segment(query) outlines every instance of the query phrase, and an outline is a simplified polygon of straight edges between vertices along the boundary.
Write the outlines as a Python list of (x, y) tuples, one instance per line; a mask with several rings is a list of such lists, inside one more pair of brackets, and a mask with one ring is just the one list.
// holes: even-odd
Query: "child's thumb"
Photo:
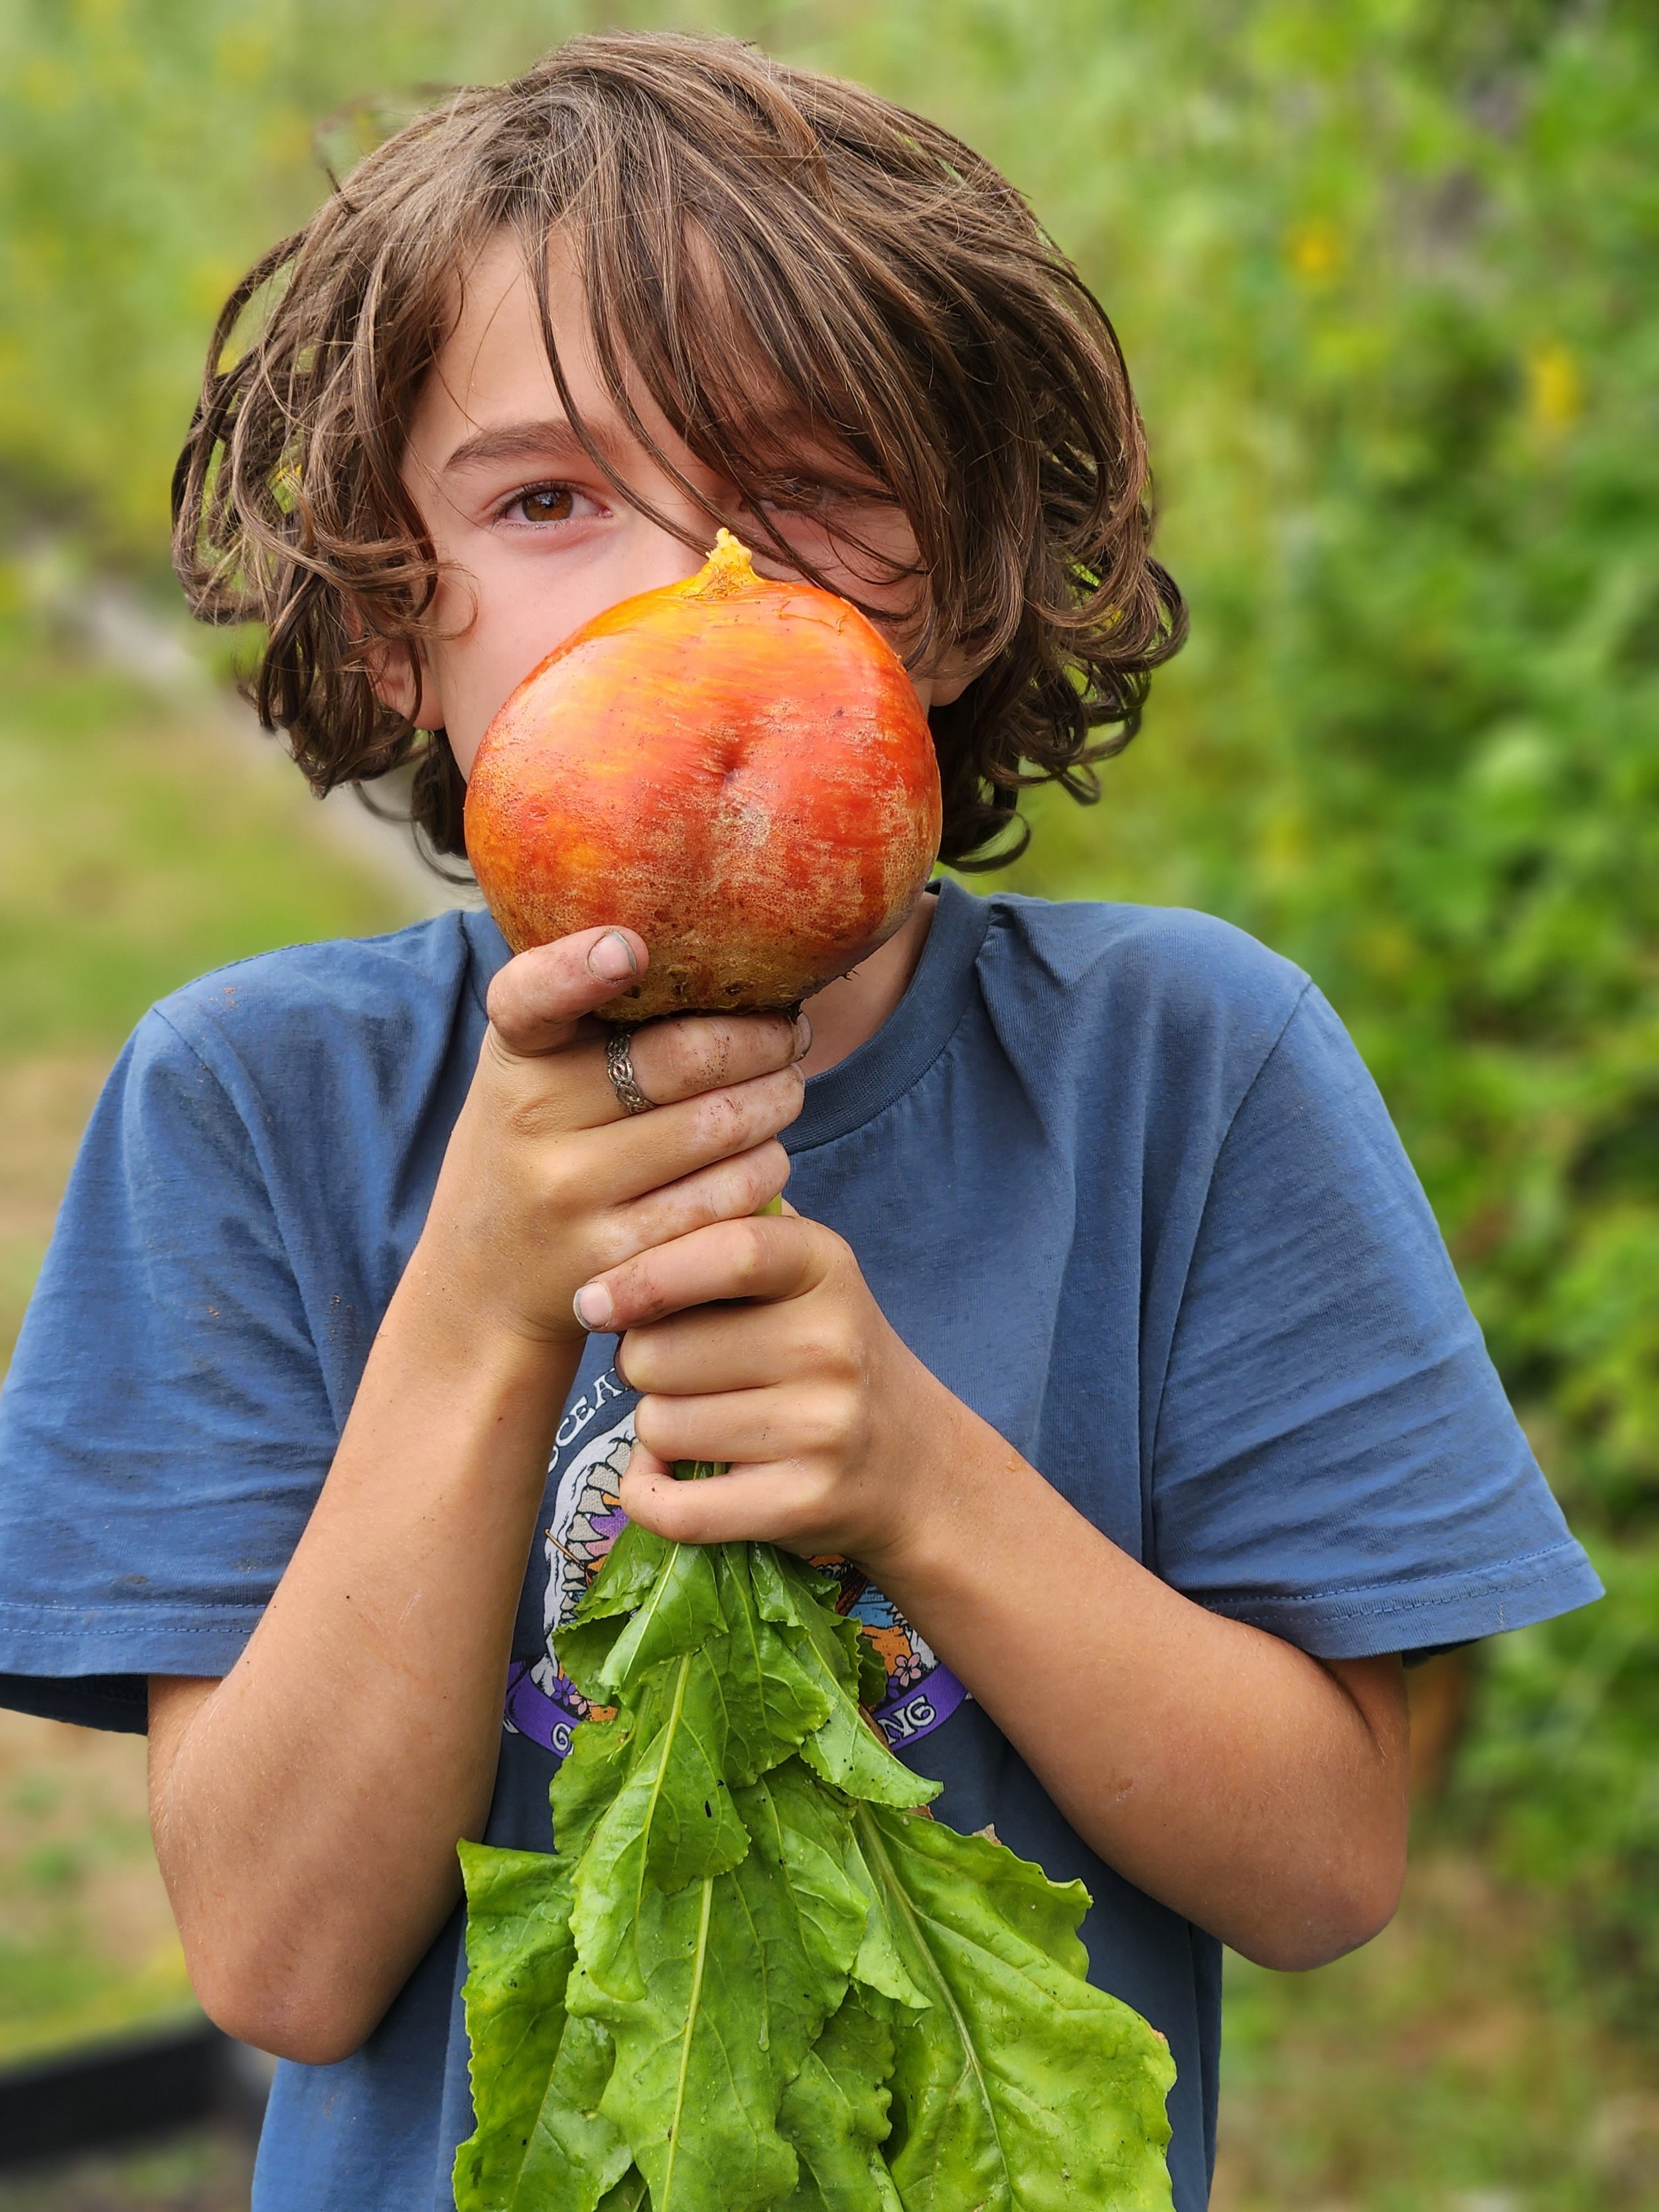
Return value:
[(584, 931), (519, 954), (497, 973), (489, 988), (487, 1002), (489, 1017), (501, 1043), (514, 1055), (534, 1056), (556, 1050), (569, 1042), (581, 1018), (616, 996), (642, 973), (649, 962), (645, 941), (632, 931), (611, 927)]

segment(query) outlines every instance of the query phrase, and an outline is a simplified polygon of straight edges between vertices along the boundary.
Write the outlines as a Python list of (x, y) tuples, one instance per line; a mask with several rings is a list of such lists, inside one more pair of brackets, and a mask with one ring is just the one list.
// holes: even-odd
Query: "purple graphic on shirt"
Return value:
[[(506, 1718), (518, 1733), (535, 1741), (562, 1760), (571, 1748), (571, 1732), (590, 1709), (563, 1676), (559, 1676), (553, 1693), (542, 1687), (528, 1662), (514, 1662), (509, 1671), (505, 1705)], [(568, 1692), (568, 1702), (560, 1692)]]
[[(594, 1710), (559, 1666), (556, 1651), (559, 1630), (567, 1626), (627, 1520), (617, 1492), (634, 1443), (632, 1405), (608, 1428), (598, 1429), (597, 1416), (611, 1400), (626, 1395), (613, 1373), (607, 1372), (567, 1414), (559, 1431), (552, 1516), (544, 1538), (548, 1577), (544, 1614), (545, 1650), (535, 1661), (515, 1660), (509, 1673), (504, 1713), (507, 1726), (562, 1759), (569, 1752), (572, 1729)], [(855, 1620), (887, 1668), (887, 1693), (873, 1708), (874, 1717), (896, 1749), (915, 1741), (940, 1726), (965, 1700), (967, 1691), (892, 1604), (858, 1569), (842, 1559), (823, 1559), (811, 1562), (839, 1583), (836, 1611)]]

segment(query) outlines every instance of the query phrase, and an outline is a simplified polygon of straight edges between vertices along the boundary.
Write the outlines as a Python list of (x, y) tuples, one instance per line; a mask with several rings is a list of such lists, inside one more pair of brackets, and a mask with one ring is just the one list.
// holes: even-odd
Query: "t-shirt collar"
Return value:
[[(945, 1048), (968, 1002), (974, 969), (990, 918), (990, 904), (946, 878), (929, 887), (939, 904), (920, 959), (898, 1006), (877, 1031), (846, 1059), (808, 1081), (802, 1113), (782, 1138), (792, 1155), (834, 1140), (874, 1118), (915, 1083)], [(471, 911), (462, 918), (471, 951), (475, 993), (481, 1006), (491, 979), (510, 956), (504, 939), (488, 912)]]
[(834, 1067), (809, 1079), (802, 1113), (781, 1139), (792, 1156), (842, 1137), (873, 1119), (914, 1085), (943, 1051), (959, 1023), (972, 987), (975, 965), (990, 920), (990, 904), (948, 878), (933, 887), (939, 904), (919, 961), (897, 1007), (872, 1036)]

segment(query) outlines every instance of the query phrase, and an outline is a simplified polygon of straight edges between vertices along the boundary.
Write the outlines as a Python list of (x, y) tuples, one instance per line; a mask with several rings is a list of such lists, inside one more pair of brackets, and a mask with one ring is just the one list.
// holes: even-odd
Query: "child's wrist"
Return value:
[(896, 1583), (913, 1588), (928, 1586), (944, 1571), (962, 1545), (961, 1521), (975, 1514), (972, 1431), (982, 1427), (967, 1407), (905, 1348), (902, 1352), (904, 1371), (893, 1378), (884, 1395), (887, 1406), (905, 1405), (908, 1414), (884, 1456), (889, 1466), (903, 1468), (902, 1480), (885, 1486), (884, 1511), (878, 1525), (859, 1547), (859, 1561), (890, 1597)]
[(469, 1259), (423, 1237), (412, 1255), (382, 1328), (392, 1325), (410, 1339), (411, 1349), (439, 1367), (473, 1375), (496, 1374), (505, 1382), (516, 1378), (528, 1384), (574, 1367), (586, 1338), (572, 1312), (546, 1320), (503, 1293), (500, 1275), (470, 1263)]
[(1042, 1477), (993, 1427), (924, 1369), (927, 1388), (909, 1398), (915, 1413), (902, 1448), (907, 1473), (899, 1505), (888, 1525), (860, 1553), (860, 1562), (887, 1595), (915, 1619), (942, 1600), (948, 1604), (969, 1597), (983, 1576), (996, 1576), (995, 1555), (1011, 1510), (1018, 1512), (1012, 1498), (1031, 1483), (1046, 1491)]

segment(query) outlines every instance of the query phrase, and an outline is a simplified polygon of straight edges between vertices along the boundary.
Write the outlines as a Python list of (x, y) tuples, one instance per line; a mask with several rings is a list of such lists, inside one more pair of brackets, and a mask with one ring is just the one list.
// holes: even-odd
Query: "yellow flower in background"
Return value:
[(228, 255), (202, 258), (188, 267), (186, 273), (185, 296), (203, 320), (210, 324), (241, 272), (240, 265)]
[(272, 489), (279, 507), (283, 514), (292, 514), (298, 506), (303, 491), (301, 464), (289, 455), (282, 461), (272, 477)]
[(1261, 824), (1256, 841), (1256, 865), (1264, 880), (1275, 884), (1287, 883), (1304, 874), (1311, 856), (1307, 820), (1299, 808), (1294, 805), (1274, 810)]
[(1412, 933), (1394, 922), (1378, 922), (1358, 931), (1352, 940), (1352, 957), (1369, 975), (1393, 985), (1410, 976), (1419, 957), (1419, 946)]
[(16, 88), (24, 107), (41, 115), (64, 112), (72, 106), (76, 90), (75, 77), (68, 65), (48, 55), (31, 58), (15, 78)]
[(1583, 410), (1583, 379), (1577, 357), (1565, 343), (1553, 340), (1535, 347), (1526, 358), (1526, 413), (1530, 428), (1551, 441), (1564, 434), (1580, 419)]
[(1285, 236), (1285, 254), (1295, 274), (1306, 283), (1316, 286), (1328, 282), (1336, 272), (1343, 258), (1343, 240), (1335, 225), (1324, 218), (1315, 218), (1293, 225)]

